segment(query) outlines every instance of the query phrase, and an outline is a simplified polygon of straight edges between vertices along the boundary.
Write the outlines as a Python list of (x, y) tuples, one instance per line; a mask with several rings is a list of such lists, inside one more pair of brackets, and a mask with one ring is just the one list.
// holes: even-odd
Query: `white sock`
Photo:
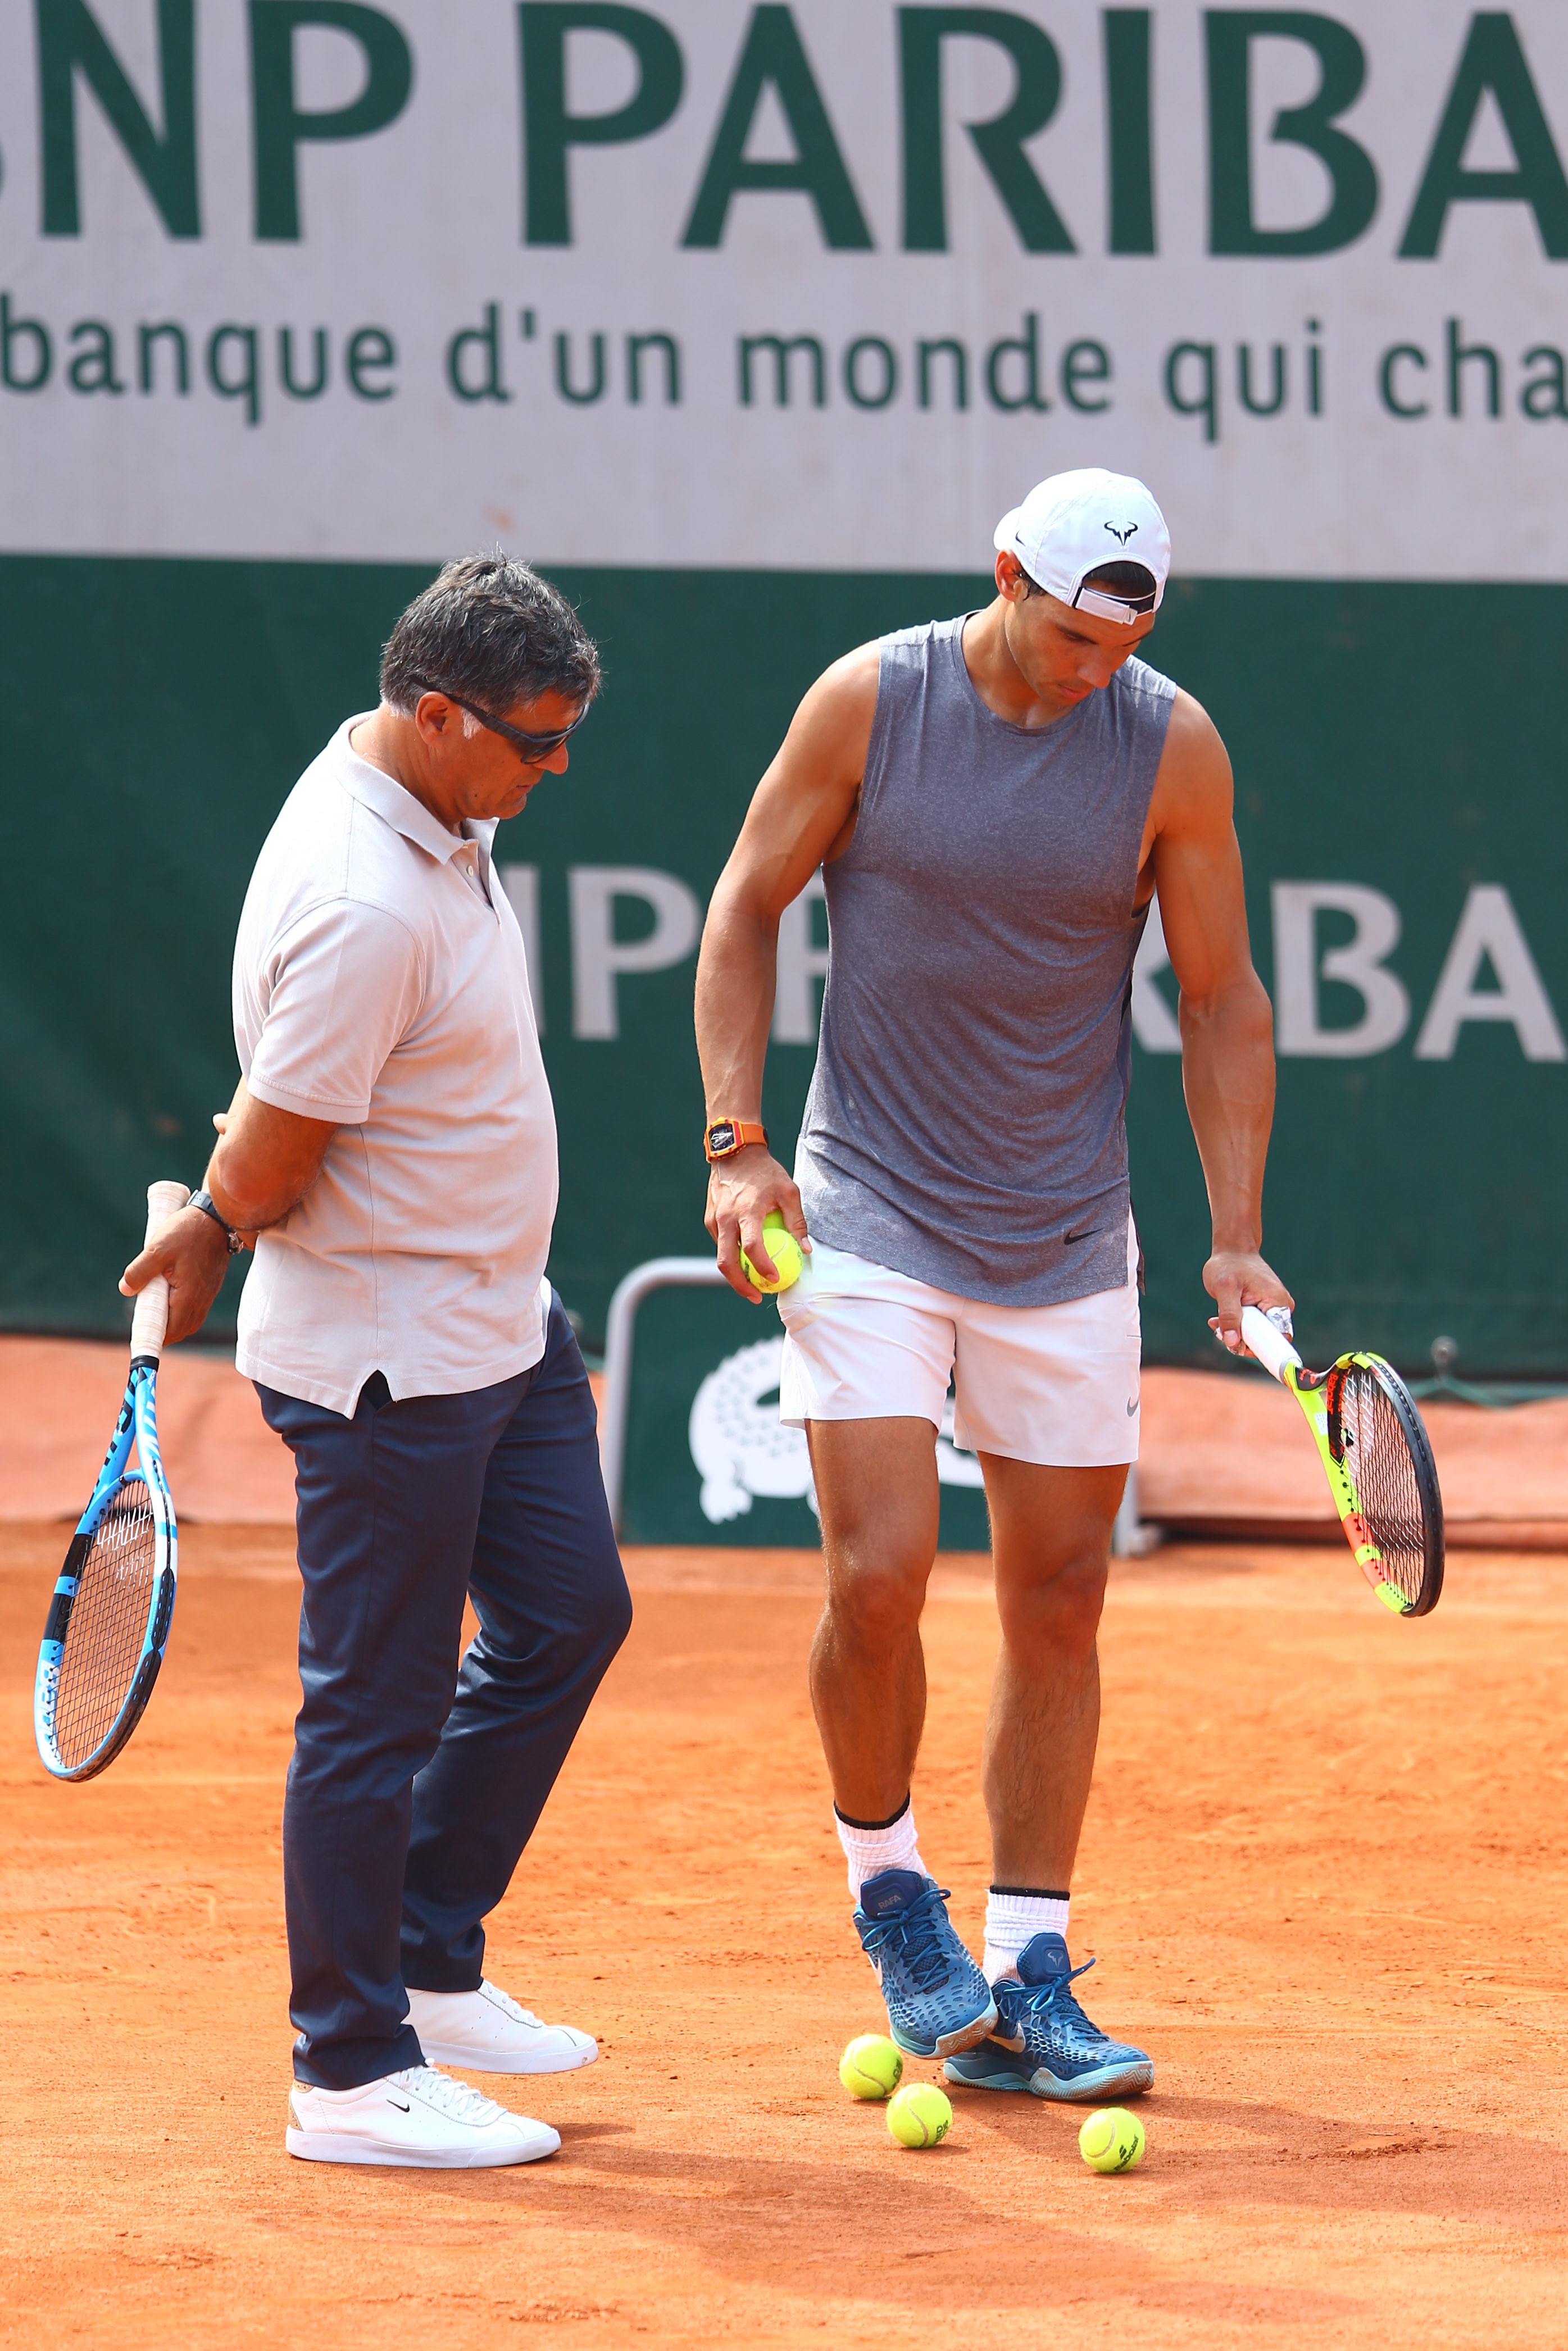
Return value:
[(1035, 1935), (1047, 1930), (1067, 1936), (1070, 1907), (1069, 1893), (1049, 1890), (992, 1887), (988, 1892), (986, 1918), (983, 1970), (988, 1982), (1017, 1976), (1018, 1955)]
[(929, 1875), (919, 1854), (917, 1834), (910, 1800), (907, 1796), (902, 1808), (885, 1823), (869, 1824), (848, 1820), (834, 1808), (835, 1825), (847, 1861), (850, 1891), (857, 1902), (864, 1881), (884, 1871), (896, 1868), (911, 1869), (924, 1876)]

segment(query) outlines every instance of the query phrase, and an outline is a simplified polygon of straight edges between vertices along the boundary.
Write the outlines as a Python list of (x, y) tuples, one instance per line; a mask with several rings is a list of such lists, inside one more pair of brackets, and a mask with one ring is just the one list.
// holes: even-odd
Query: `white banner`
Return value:
[(12, 0), (0, 15), (0, 527), (10, 549), (422, 559), (498, 539), (546, 562), (889, 569), (988, 567), (993, 520), (1043, 473), (1098, 462), (1144, 475), (1168, 509), (1179, 570), (1211, 575), (1460, 580), (1563, 579), (1563, 488), (1568, 444), (1568, 8), (1552, 0), (1481, 11), (1448, 0), (1340, 0), (1322, 12), (1021, 0), (1008, 8), (895, 6), (887, 0), (653, 0), (649, 6), (493, 0)]

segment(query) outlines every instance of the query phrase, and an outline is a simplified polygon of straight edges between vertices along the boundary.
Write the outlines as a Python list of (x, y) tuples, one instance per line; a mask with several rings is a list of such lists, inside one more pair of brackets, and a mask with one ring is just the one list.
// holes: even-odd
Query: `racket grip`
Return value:
[(1291, 1342), (1264, 1311), (1253, 1306), (1245, 1306), (1241, 1311), (1240, 1321), (1241, 1335), (1246, 1346), (1276, 1380), (1281, 1380), (1287, 1365), (1301, 1365), (1301, 1359)]
[[(137, 1295), (131, 1328), (131, 1353), (133, 1359), (149, 1356), (156, 1360), (161, 1355), (168, 1317), (169, 1290), (167, 1280), (160, 1275)], [(149, 1245), (165, 1224), (185, 1206), (190, 1197), (190, 1188), (178, 1181), (162, 1180), (148, 1186), (148, 1216), (144, 1244)]]

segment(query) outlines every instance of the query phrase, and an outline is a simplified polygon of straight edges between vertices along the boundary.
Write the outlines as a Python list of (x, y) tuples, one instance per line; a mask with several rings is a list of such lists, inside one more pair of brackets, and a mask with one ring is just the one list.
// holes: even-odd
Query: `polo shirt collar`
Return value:
[(347, 720), (340, 734), (343, 758), (341, 778), (350, 794), (419, 848), (441, 862), (447, 862), (472, 841), (479, 844), (483, 862), (487, 862), (497, 820), (473, 820), (461, 834), (452, 834), (419, 800), (392, 777), (360, 756), (351, 747), (351, 732), (374, 714), (364, 713)]

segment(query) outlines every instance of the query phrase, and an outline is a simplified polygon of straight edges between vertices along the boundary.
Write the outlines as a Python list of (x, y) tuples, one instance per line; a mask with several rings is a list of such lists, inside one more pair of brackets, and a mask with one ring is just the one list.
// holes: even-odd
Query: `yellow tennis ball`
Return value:
[(946, 2095), (933, 2085), (915, 2082), (898, 2090), (887, 2104), (887, 2126), (891, 2136), (903, 2146), (915, 2149), (935, 2147), (946, 2136), (952, 2122), (952, 2109)]
[(1145, 2130), (1137, 2116), (1125, 2109), (1113, 2108), (1096, 2111), (1086, 2119), (1080, 2131), (1079, 2145), (1083, 2160), (1091, 2168), (1103, 2173), (1120, 2173), (1139, 2163), (1145, 2147)]
[(857, 2100), (883, 2100), (898, 2088), (903, 2071), (903, 2055), (889, 2037), (868, 2033), (850, 2041), (840, 2060), (839, 2075), (843, 2087)]
[(768, 1211), (764, 1219), (764, 1236), (766, 1248), (777, 1269), (777, 1278), (769, 1280), (755, 1269), (743, 1251), (740, 1258), (741, 1269), (755, 1287), (766, 1294), (771, 1295), (791, 1287), (799, 1279), (804, 1264), (800, 1247), (787, 1228), (781, 1211)]

